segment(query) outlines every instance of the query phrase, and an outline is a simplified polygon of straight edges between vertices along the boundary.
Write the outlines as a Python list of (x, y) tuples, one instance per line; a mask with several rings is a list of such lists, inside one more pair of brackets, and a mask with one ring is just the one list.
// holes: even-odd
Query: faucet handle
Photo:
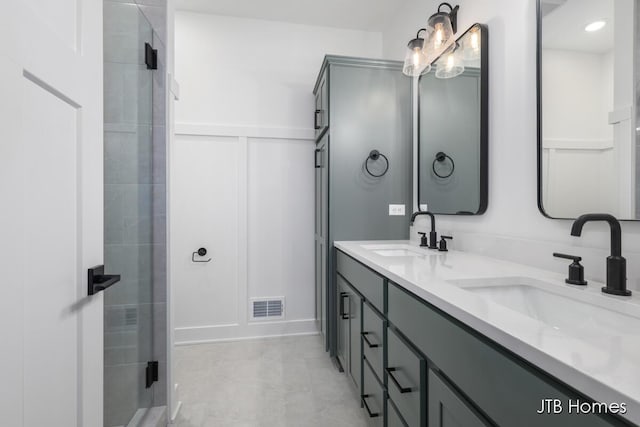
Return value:
[(426, 235), (426, 233), (422, 232), (418, 232), (419, 235), (421, 235), (421, 242), (420, 246), (423, 247), (428, 247), (428, 241)]
[(446, 252), (448, 251), (447, 244), (447, 240), (453, 240), (453, 237), (451, 236), (444, 236), (444, 234), (441, 238), (439, 245), (439, 249), (437, 249), (441, 252)]
[(584, 267), (579, 263), (582, 261), (582, 257), (578, 256), (570, 255), (559, 253), (554, 253), (553, 256), (559, 258), (572, 260), (573, 262), (569, 266), (569, 270), (568, 277), (565, 281), (566, 283), (574, 285), (580, 285), (582, 286), (587, 285), (588, 282), (584, 280)]

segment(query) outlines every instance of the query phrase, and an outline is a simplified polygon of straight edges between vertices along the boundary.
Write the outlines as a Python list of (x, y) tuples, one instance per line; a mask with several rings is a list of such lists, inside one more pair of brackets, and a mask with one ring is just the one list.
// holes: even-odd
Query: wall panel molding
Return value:
[(315, 131), (310, 128), (289, 128), (267, 127), (238, 126), (234, 125), (204, 124), (181, 123), (175, 123), (175, 135), (204, 136), (231, 137), (239, 137), (269, 139), (309, 140), (314, 140), (315, 136)]

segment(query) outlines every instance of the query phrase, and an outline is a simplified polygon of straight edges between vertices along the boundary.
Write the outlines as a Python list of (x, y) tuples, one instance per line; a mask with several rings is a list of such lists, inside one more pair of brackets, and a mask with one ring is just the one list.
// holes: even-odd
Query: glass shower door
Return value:
[(136, 4), (104, 0), (104, 219), (104, 248), (105, 270), (107, 274), (121, 274), (121, 282), (104, 292), (104, 427), (139, 425), (147, 410), (153, 406), (153, 385), (147, 384), (147, 369), (153, 361), (153, 280), (154, 276), (153, 253), (153, 71), (148, 69), (145, 63), (145, 43), (153, 44), (153, 29)]

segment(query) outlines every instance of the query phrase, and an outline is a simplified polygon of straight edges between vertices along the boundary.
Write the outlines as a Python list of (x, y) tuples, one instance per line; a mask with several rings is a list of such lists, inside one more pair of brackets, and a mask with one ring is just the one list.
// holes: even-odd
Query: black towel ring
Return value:
[[(448, 178), (452, 176), (455, 170), (455, 162), (450, 156), (443, 152), (438, 152), (435, 157), (432, 166), (433, 173), (438, 177), (442, 179)], [(449, 159), (451, 163), (451, 171), (446, 175), (440, 175), (436, 170), (436, 163), (442, 163), (447, 159)]]
[[(372, 150), (367, 158), (365, 162), (365, 168), (368, 174), (374, 177), (378, 178), (384, 176), (388, 172), (389, 168), (389, 162), (388, 158), (377, 150)], [(373, 174), (369, 168), (369, 160), (378, 161), (381, 157), (385, 160), (386, 164), (385, 168), (383, 172), (379, 174)]]

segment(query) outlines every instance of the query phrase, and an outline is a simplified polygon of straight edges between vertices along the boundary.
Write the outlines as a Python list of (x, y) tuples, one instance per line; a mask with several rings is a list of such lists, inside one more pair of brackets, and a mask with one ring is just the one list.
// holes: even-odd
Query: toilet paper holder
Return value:
[(207, 263), (211, 261), (212, 259), (210, 258), (206, 260), (196, 260), (195, 257), (197, 255), (201, 257), (207, 255), (207, 249), (203, 247), (201, 247), (196, 251), (192, 253), (192, 262), (197, 263)]

